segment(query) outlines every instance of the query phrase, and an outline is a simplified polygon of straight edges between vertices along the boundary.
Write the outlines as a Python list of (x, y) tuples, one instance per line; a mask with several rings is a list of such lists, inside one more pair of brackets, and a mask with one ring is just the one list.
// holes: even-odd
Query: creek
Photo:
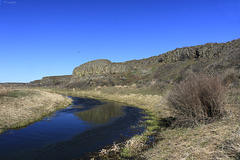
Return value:
[(36, 160), (65, 160), (79, 158), (86, 156), (91, 152), (96, 152), (106, 146), (111, 145), (115, 142), (126, 140), (136, 134), (140, 134), (144, 131), (144, 127), (136, 126), (142, 120), (143, 114), (141, 109), (114, 102), (105, 101), (101, 101), (93, 99), (76, 97), (69, 97), (73, 99), (73, 103), (66, 108), (58, 111), (44, 118), (40, 121), (34, 123), (24, 128), (13, 130), (8, 130), (0, 134), (0, 159), (3, 160), (22, 160), (20, 159), (29, 160), (35, 159)]

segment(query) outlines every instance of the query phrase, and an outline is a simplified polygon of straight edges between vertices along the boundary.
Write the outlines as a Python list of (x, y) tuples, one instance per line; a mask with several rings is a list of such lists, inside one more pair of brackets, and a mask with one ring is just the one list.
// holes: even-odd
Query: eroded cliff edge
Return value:
[(93, 86), (93, 87), (100, 86), (128, 85), (132, 85), (134, 84), (139, 86), (158, 85), (161, 83), (171, 83), (179, 81), (187, 74), (190, 72), (209, 72), (213, 71), (226, 72), (230, 70), (239, 77), (240, 55), (240, 38), (226, 43), (207, 43), (207, 44), (189, 47), (178, 48), (169, 52), (148, 58), (145, 59), (128, 61), (120, 63), (114, 63), (106, 59), (101, 59), (88, 62), (81, 65), (75, 68), (72, 75), (60, 76), (53, 76), (45, 77), (38, 81), (34, 81), (29, 84), (44, 86), (56, 86), (72, 88), (79, 87), (79, 88)]

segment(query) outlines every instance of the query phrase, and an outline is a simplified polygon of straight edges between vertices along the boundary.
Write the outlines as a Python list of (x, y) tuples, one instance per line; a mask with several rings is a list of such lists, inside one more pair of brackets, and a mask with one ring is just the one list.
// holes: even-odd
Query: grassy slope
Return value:
[(37, 90), (21, 89), (7, 89), (1, 88), (0, 91), (3, 94), (0, 94), (0, 132), (1, 132), (5, 129), (16, 128), (23, 127), (36, 121), (47, 115), (57, 110), (58, 109), (62, 108), (71, 103), (71, 100), (64, 97), (60, 95), (55, 94)]
[(160, 134), (163, 140), (157, 144), (151, 149), (144, 153), (144, 156), (148, 159), (202, 159), (239, 159), (240, 147), (240, 132), (239, 123), (240, 121), (239, 116), (240, 112), (239, 108), (240, 100), (238, 95), (238, 102), (234, 104), (230, 102), (226, 105), (227, 115), (225, 118), (217, 122), (206, 125), (201, 125), (197, 127), (193, 128), (185, 128), (167, 129)]
[[(143, 93), (135, 93), (140, 90), (129, 87), (122, 88), (116, 87), (103, 87), (96, 90), (81, 91), (81, 90), (52, 90), (50, 91), (77, 96), (85, 96), (95, 98), (105, 99), (122, 102), (143, 108), (151, 112), (156, 119), (150, 122), (149, 123), (149, 129), (154, 132), (155, 126), (151, 123), (155, 123), (163, 129), (158, 133), (158, 137), (162, 139), (151, 148), (146, 151), (141, 151), (141, 146), (143, 143), (144, 136), (142, 137), (137, 136), (125, 143), (125, 148), (121, 152), (125, 157), (139, 155), (147, 159), (219, 159), (235, 159), (239, 158), (240, 148), (240, 129), (239, 125), (240, 120), (239, 117), (240, 111), (239, 107), (240, 103), (240, 97), (239, 90), (236, 89), (229, 92), (229, 98), (227, 106), (226, 104), (227, 115), (223, 120), (207, 125), (203, 125), (193, 128), (174, 128), (176, 129), (162, 127), (160, 122), (161, 118), (168, 118), (172, 116), (168, 109), (164, 96), (156, 95), (148, 95), (145, 89)], [(119, 151), (116, 144), (111, 150), (115, 150)], [(105, 149), (103, 151), (107, 153)]]

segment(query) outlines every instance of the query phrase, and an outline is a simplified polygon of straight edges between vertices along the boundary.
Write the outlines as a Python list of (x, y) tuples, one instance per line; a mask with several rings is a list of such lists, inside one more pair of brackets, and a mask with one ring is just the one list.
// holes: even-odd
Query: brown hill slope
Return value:
[(129, 85), (134, 85), (138, 87), (146, 86), (156, 88), (162, 87), (182, 80), (187, 75), (192, 72), (218, 72), (226, 77), (231, 78), (235, 80), (239, 79), (240, 73), (239, 74), (240, 62), (240, 38), (226, 43), (207, 43), (207, 44), (189, 47), (178, 48), (163, 54), (140, 60), (135, 60), (119, 63), (112, 63), (111, 61), (102, 59), (85, 63), (75, 68), (72, 75), (66, 76), (45, 77), (40, 81), (33, 82), (32, 84), (36, 85), (37, 84), (43, 86), (58, 86), (70, 88), (84, 88), (102, 86)]

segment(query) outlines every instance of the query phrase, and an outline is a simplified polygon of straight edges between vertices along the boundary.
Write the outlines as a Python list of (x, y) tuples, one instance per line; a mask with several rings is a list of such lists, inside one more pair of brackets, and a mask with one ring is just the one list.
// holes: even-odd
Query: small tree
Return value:
[(168, 103), (171, 110), (176, 116), (176, 120), (173, 125), (185, 127), (194, 126), (200, 123), (206, 124), (211, 122), (222, 117), (225, 113), (224, 109), (226, 88), (223, 84), (220, 77), (217, 75), (209, 75), (201, 73), (202, 74), (192, 74), (187, 78), (178, 84), (174, 86), (172, 90), (168, 96)]

